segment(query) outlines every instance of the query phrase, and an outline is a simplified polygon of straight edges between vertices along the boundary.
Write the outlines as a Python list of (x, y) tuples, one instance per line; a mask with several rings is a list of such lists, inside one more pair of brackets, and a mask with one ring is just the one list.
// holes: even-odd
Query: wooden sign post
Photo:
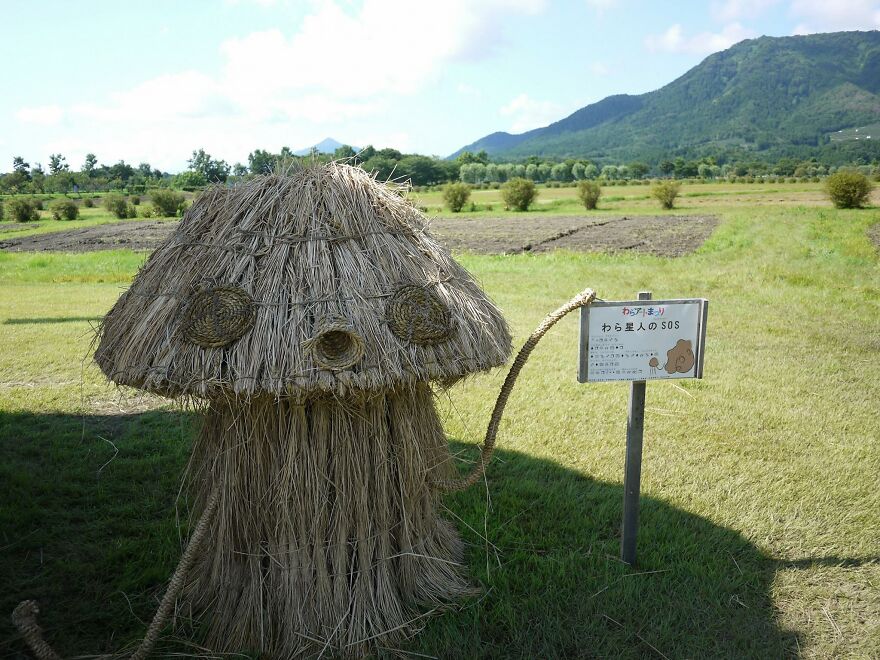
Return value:
[(631, 381), (627, 425), (623, 513), (621, 541), (621, 560), (635, 566), (638, 525), (646, 380), (685, 378), (702, 378), (708, 300), (701, 299), (652, 300), (651, 291), (639, 292), (637, 301), (599, 301), (581, 309), (580, 352), (578, 382)]

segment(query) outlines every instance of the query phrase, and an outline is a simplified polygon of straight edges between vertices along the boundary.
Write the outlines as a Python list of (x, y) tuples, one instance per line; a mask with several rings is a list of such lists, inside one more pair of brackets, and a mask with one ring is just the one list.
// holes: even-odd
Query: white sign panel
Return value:
[(702, 378), (706, 319), (708, 301), (704, 299), (679, 299), (669, 300), (602, 301), (581, 309), (581, 334), (579, 376), (579, 382), (628, 381), (686, 378)]

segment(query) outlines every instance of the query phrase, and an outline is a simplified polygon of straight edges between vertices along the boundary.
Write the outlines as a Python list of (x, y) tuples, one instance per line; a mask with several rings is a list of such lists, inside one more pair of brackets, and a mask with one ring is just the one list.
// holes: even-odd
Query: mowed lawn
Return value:
[[(520, 343), (546, 313), (587, 285), (606, 299), (626, 299), (647, 288), (658, 298), (703, 296), (710, 299), (705, 379), (648, 384), (638, 567), (618, 562), (627, 385), (576, 383), (577, 321), (573, 314), (548, 333), (523, 372), (508, 407), (486, 483), (445, 500), (446, 513), (468, 541), (467, 566), (480, 594), (425, 623), (422, 634), (387, 656), (453, 658), (678, 658), (879, 657), (880, 636), (880, 264), (865, 230), (880, 219), (879, 210), (839, 211), (815, 202), (750, 205), (717, 197), (710, 203), (687, 202), (685, 212), (718, 213), (723, 222), (700, 251), (683, 258), (564, 253), (506, 256), (458, 255), (503, 309)], [(177, 493), (196, 417), (160, 399), (109, 387), (89, 360), (92, 326), (112, 304), (145, 257), (129, 251), (82, 255), (0, 254), (0, 649), (11, 658), (24, 649), (6, 614), (23, 598), (37, 598), (47, 636), (65, 656), (116, 651), (140, 638), (180, 554), (187, 503)], [(448, 433), (463, 462), (472, 461), (505, 371), (474, 378), (438, 396)], [(201, 655), (185, 617), (161, 644), (164, 654)]]

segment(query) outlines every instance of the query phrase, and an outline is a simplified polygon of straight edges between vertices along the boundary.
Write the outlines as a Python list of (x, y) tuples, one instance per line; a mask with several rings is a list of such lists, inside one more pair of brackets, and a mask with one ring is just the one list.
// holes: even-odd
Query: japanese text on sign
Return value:
[(581, 311), (581, 350), (579, 372), (579, 382), (618, 381), (634, 381), (679, 378), (702, 378), (705, 325), (708, 302), (702, 298), (658, 301), (595, 302)]

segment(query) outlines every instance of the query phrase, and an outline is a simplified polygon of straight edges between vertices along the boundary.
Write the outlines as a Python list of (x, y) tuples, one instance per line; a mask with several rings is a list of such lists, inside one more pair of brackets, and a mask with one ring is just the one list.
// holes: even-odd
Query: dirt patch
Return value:
[(10, 222), (0, 222), (0, 232), (12, 232), (29, 230), (40, 227), (41, 223), (31, 222), (24, 223)]
[(880, 251), (880, 223), (875, 223), (869, 227), (867, 231), (867, 235), (869, 239), (874, 245), (877, 250)]
[(625, 217), (586, 227), (580, 230), (536, 246), (535, 251), (542, 252), (555, 249), (567, 249), (575, 251), (594, 251), (609, 252), (632, 251), (666, 257), (677, 257), (691, 253), (702, 245), (719, 223), (715, 216), (666, 216), (640, 217)]
[(693, 252), (706, 240), (718, 223), (718, 218), (711, 216), (644, 216), (609, 218), (585, 217), (523, 217), (501, 218), (445, 218), (433, 220), (431, 228), (434, 234), (453, 251), (469, 251), (486, 254), (534, 252), (546, 252), (558, 249), (610, 252), (630, 250), (659, 256), (676, 257)]
[(152, 250), (165, 240), (178, 225), (177, 221), (136, 221), (104, 224), (83, 228), (9, 239), (0, 241), (0, 249), (10, 251), (44, 251), (85, 252), (116, 249)]
[[(633, 251), (661, 256), (676, 257), (692, 252), (704, 242), (719, 222), (714, 216), (644, 216), (608, 218), (573, 216), (555, 217), (524, 215), (511, 217), (480, 217), (436, 218), (432, 220), (431, 231), (442, 243), (454, 252), (467, 251), (483, 254), (513, 254), (525, 252), (545, 252), (557, 249), (580, 251)], [(164, 241), (178, 225), (176, 221), (129, 221), (0, 241), (0, 249), (11, 251), (49, 251), (82, 252), (112, 249), (152, 250)]]

